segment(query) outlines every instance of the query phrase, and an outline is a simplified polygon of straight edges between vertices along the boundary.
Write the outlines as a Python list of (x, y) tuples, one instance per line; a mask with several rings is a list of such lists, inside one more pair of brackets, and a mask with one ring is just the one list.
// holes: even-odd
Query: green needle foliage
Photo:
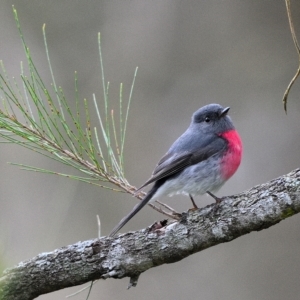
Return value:
[[(100, 33), (98, 36), (99, 50), (103, 89), (104, 111), (100, 110), (95, 94), (93, 97), (93, 103), (97, 116), (100, 129), (100, 136), (96, 126), (92, 126), (93, 122), (90, 116), (88, 101), (84, 99), (84, 105), (83, 114), (80, 110), (81, 104), (79, 100), (77, 75), (75, 72), (75, 112), (71, 109), (65, 97), (61, 87), (57, 87), (50, 62), (45, 31), (45, 26), (43, 26), (43, 33), (49, 67), (52, 78), (52, 90), (49, 91), (43, 82), (34, 64), (28, 47), (24, 39), (16, 10), (13, 8), (14, 15), (26, 56), (29, 73), (27, 76), (21, 63), (21, 70), (22, 88), (20, 88), (15, 80), (10, 79), (1, 60), (0, 85), (2, 105), (0, 112), (0, 136), (7, 142), (20, 145), (73, 168), (83, 173), (83, 177), (67, 174), (59, 174), (75, 179), (104, 187), (113, 189), (109, 183), (113, 183), (117, 191), (132, 189), (124, 176), (124, 145), (129, 111), (137, 68), (135, 72), (128, 102), (124, 106), (122, 94), (122, 83), (120, 87), (120, 99), (119, 103), (118, 124), (116, 122), (113, 110), (109, 110), (108, 95), (109, 83), (105, 84), (101, 47)], [(30, 166), (21, 165), (23, 169), (55, 174), (59, 173)]]
[[(97, 117), (97, 121), (91, 119), (88, 100), (84, 99), (83, 103), (79, 99), (77, 73), (75, 73), (75, 109), (71, 108), (66, 99), (63, 90), (56, 84), (51, 65), (48, 49), (44, 24), (43, 33), (47, 58), (52, 79), (52, 88), (49, 90), (44, 83), (36, 68), (22, 33), (16, 9), (13, 7), (14, 16), (26, 56), (26, 66), (29, 74), (25, 75), (24, 66), (21, 62), (21, 79), (22, 85), (21, 89), (14, 78), (10, 80), (2, 61), (0, 61), (0, 95), (2, 102), (0, 109), (0, 137), (6, 142), (22, 146), (72, 168), (84, 175), (80, 176), (72, 174), (65, 174), (21, 164), (15, 164), (26, 170), (41, 172), (49, 174), (56, 174), (117, 191), (126, 192), (134, 195), (136, 188), (130, 185), (124, 175), (124, 157), (125, 141), (129, 112), (137, 70), (136, 68), (127, 103), (123, 101), (123, 86), (120, 84), (120, 95), (118, 111), (116, 116), (114, 110), (110, 109), (108, 99), (109, 83), (105, 82), (101, 45), (100, 32), (98, 38), (100, 65), (102, 81), (103, 96), (102, 111), (99, 106), (94, 93), (93, 98), (93, 105)], [(149, 204), (152, 208), (174, 219), (174, 210), (162, 203), (157, 202), (167, 210), (168, 212), (159, 207)], [(139, 193), (136, 197), (141, 199), (144, 193)], [(92, 124), (96, 123), (99, 129)]]

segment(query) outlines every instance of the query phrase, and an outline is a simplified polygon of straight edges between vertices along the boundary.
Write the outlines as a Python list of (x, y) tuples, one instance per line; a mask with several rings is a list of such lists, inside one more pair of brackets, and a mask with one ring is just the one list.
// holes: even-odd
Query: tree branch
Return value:
[(256, 186), (251, 189), (240, 194), (224, 198), (221, 204), (217, 205), (213, 204), (197, 210), (184, 213), (178, 222), (174, 222), (160, 229), (155, 229), (155, 225), (139, 231), (126, 233), (113, 238), (105, 237), (81, 242), (46, 253), (42, 253), (30, 260), (19, 263), (16, 267), (6, 270), (0, 280), (0, 300), (32, 299), (42, 294), (77, 285), (93, 280), (100, 279), (130, 277), (130, 286), (136, 285), (139, 275), (149, 269), (163, 264), (176, 262), (192, 254), (221, 243), (228, 242), (250, 232), (265, 229), (300, 211), (300, 168), (267, 183)]

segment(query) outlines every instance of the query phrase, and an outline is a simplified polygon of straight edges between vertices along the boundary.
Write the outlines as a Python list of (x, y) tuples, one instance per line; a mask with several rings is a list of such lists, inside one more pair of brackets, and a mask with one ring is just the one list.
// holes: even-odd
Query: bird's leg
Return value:
[(211, 193), (212, 192), (207, 191), (206, 193), (212, 197), (212, 199), (213, 197), (217, 204), (219, 204), (222, 200), (222, 198), (220, 198)]
[(198, 208), (191, 194), (189, 194), (189, 196), (192, 202), (194, 209), (198, 209)]

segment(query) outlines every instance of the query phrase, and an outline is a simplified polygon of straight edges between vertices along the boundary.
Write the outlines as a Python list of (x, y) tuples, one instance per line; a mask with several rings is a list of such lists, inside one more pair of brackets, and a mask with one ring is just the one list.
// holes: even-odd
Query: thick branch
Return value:
[(250, 232), (264, 229), (276, 224), (282, 220), (295, 214), (300, 211), (300, 169), (296, 169), (290, 173), (237, 195), (227, 197), (219, 206), (211, 205), (195, 211), (184, 213), (181, 219), (160, 229), (149, 228), (120, 235), (114, 238), (104, 238), (81, 242), (46, 253), (42, 253), (28, 261), (21, 262), (18, 266), (5, 271), (0, 280), (0, 300), (32, 299), (42, 294), (77, 285), (93, 280), (100, 279), (130, 277), (132, 285), (136, 283), (139, 275), (150, 268), (167, 263), (174, 263), (192, 254), (221, 243), (227, 242)]

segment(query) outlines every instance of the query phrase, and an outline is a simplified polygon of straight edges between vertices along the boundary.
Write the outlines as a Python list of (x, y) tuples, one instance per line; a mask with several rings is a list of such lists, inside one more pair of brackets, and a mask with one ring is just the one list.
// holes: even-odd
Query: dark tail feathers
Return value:
[(113, 237), (129, 220), (145, 206), (151, 199), (157, 190), (158, 188), (155, 184), (152, 188), (142, 200), (134, 207), (132, 211), (119, 222), (111, 232), (109, 235), (109, 237)]

